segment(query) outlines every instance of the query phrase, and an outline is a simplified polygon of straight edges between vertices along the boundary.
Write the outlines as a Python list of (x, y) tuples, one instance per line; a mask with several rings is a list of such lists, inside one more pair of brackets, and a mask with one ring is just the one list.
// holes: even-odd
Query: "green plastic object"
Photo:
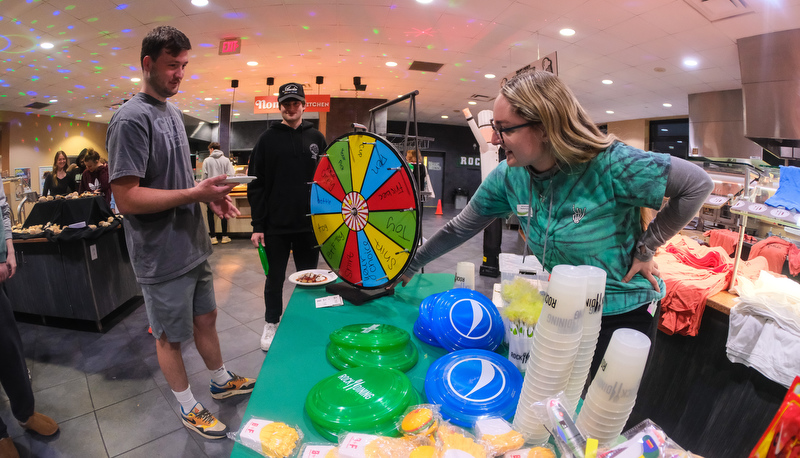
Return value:
[(338, 433), (355, 432), (388, 436), (399, 436), (396, 423), (408, 407), (422, 403), (420, 394), (414, 389), (409, 379), (404, 373), (394, 369), (378, 367), (356, 367), (341, 371), (320, 381), (310, 390), (305, 403), (305, 409), (316, 430), (324, 437), (333, 442), (338, 442)]
[(268, 275), (269, 271), (269, 264), (267, 258), (266, 253), (263, 246), (259, 240), (258, 245), (258, 251), (263, 270), (265, 275)]
[(395, 350), (404, 348), (410, 340), (410, 336), (408, 332), (395, 326), (387, 324), (380, 324), (369, 323), (365, 324), (354, 324), (345, 326), (333, 332), (329, 335), (330, 341), (341, 347), (345, 347), (354, 348), (362, 350)]
[(415, 366), (418, 361), (419, 357), (418, 351), (414, 343), (409, 341), (405, 346), (399, 349), (385, 350), (362, 350), (349, 347), (340, 346), (333, 343), (329, 343), (326, 349), (326, 356), (329, 362), (335, 367), (340, 370), (354, 367), (367, 366), (392, 368), (405, 372)]

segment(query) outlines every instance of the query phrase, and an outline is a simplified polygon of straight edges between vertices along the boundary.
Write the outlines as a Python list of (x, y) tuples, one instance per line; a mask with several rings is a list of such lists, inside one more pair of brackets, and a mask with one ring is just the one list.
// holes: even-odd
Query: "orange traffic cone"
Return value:
[(442, 208), (441, 199), (438, 200), (438, 201), (436, 210), (435, 215), (443, 215)]

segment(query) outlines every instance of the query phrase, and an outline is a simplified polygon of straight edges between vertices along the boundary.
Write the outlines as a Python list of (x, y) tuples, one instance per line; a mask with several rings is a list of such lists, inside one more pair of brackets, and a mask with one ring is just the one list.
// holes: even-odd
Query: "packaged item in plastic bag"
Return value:
[(520, 449), (524, 444), (524, 439), (521, 433), (513, 429), (511, 424), (501, 417), (487, 417), (476, 421), (474, 427), (475, 434), (479, 441), (486, 449), (490, 456), (496, 456), (505, 454), (507, 452)]
[(447, 421), (443, 421), (440, 425), (436, 433), (437, 441), (437, 446), (439, 446), (443, 455), (448, 457), (448, 452), (461, 452), (452, 454), (461, 458), (487, 458), (488, 455), (485, 447), (477, 442), (472, 434), (461, 428), (453, 425)]
[(682, 448), (668, 437), (658, 425), (647, 419), (621, 434), (623, 442), (613, 446), (600, 448), (597, 452), (597, 458), (622, 458), (632, 456), (640, 457), (642, 456), (656, 458), (690, 458), (696, 456)]
[(503, 455), (503, 458), (556, 458), (555, 452), (548, 443), (547, 445), (521, 449), (509, 452)]
[(283, 458), (292, 456), (296, 451), (299, 442), (303, 436), (301, 430), (297, 427), (290, 426), (284, 423), (253, 417), (244, 423), (236, 433), (228, 432), (227, 437), (259, 453), (263, 456), (271, 458)]
[(534, 416), (543, 424), (552, 435), (556, 445), (560, 451), (562, 455), (573, 456), (576, 458), (583, 458), (586, 444), (586, 440), (572, 418), (570, 413), (575, 411), (574, 407), (570, 405), (566, 402), (564, 392), (559, 393), (540, 402), (536, 402), (532, 406)]
[(338, 455), (339, 458), (411, 458), (413, 451), (420, 446), (419, 442), (408, 438), (398, 438), (359, 433), (347, 433), (340, 436), (339, 442)]
[(297, 458), (338, 458), (338, 447), (329, 443), (305, 443), (300, 449)]
[(432, 404), (422, 404), (420, 405), (410, 406), (398, 422), (398, 430), (405, 436), (419, 436), (428, 437), (435, 433), (442, 418), (440, 412), (440, 406)]
[(750, 458), (760, 458), (775, 457), (784, 458), (800, 456), (800, 376), (794, 378), (794, 380), (775, 416), (750, 454)]

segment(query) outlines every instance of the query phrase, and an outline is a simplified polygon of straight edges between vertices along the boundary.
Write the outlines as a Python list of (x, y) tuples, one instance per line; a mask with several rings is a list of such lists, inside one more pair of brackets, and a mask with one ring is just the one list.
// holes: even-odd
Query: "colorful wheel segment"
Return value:
[(381, 137), (370, 133), (359, 132), (343, 135), (330, 144), (317, 166), (311, 192), (311, 216), (316, 238), (327, 263), (345, 282), (366, 289), (382, 287), (392, 282), (402, 274), (412, 258), (419, 241), (420, 229), (418, 214), (419, 203), (417, 189), (410, 170), (405, 162), (391, 144)]

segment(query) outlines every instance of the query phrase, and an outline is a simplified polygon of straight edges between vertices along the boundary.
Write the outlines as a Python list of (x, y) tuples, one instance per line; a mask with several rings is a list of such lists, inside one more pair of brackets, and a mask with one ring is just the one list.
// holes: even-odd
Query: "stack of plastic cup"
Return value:
[(605, 291), (606, 273), (603, 269), (593, 266), (583, 265), (578, 267), (586, 277), (586, 299), (583, 317), (583, 334), (568, 385), (565, 390), (565, 399), (571, 408), (576, 407), (584, 388), (597, 345), (601, 323)]
[(622, 328), (614, 332), (600, 366), (588, 390), (585, 401), (576, 421), (578, 428), (588, 437), (594, 438), (603, 443), (616, 439), (620, 434), (632, 411), (647, 359), (651, 343), (648, 337), (642, 333), (632, 329)]
[(534, 414), (533, 404), (542, 401), (564, 390), (567, 385), (579, 347), (583, 330), (583, 315), (586, 299), (586, 287), (585, 274), (575, 266), (560, 265), (553, 267), (540, 318), (535, 328), (530, 356), (528, 360), (519, 402), (513, 424), (516, 430), (522, 433), (528, 443), (537, 444), (545, 442), (549, 437), (549, 433), (542, 423)]

